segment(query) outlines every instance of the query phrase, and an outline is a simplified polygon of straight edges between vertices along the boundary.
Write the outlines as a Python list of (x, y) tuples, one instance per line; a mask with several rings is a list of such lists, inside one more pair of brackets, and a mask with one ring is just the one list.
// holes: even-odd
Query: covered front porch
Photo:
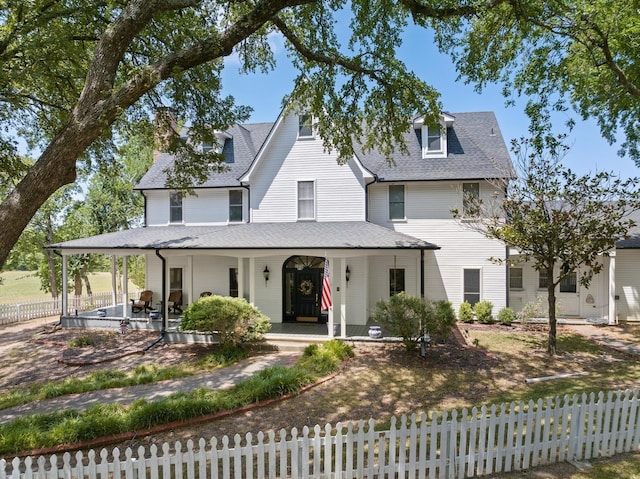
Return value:
[[(150, 319), (149, 314), (144, 312), (132, 313), (129, 304), (123, 312), (123, 304), (91, 310), (61, 317), (61, 326), (69, 328), (94, 329), (112, 329), (120, 332), (122, 320), (126, 322), (127, 330), (142, 330), (163, 332), (164, 322), (162, 316), (155, 319)], [(265, 336), (265, 340), (291, 339), (292, 336), (299, 339), (326, 340), (336, 337), (352, 340), (371, 340), (369, 333), (370, 326), (380, 326), (372, 323), (366, 325), (346, 324), (345, 331), (341, 331), (341, 326), (335, 323), (333, 333), (330, 334), (328, 323), (284, 323), (272, 323), (270, 331)], [(209, 343), (214, 341), (209, 335), (181, 331), (180, 327), (181, 313), (169, 313), (164, 331), (165, 340), (172, 342), (200, 342)], [(385, 331), (381, 326), (382, 336), (379, 340), (396, 340)]]

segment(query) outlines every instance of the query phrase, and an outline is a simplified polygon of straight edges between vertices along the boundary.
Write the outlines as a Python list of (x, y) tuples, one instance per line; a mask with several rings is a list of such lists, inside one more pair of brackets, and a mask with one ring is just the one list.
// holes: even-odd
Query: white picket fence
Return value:
[[(0, 304), (0, 324), (8, 324), (37, 318), (60, 315), (62, 310), (62, 299), (60, 297), (51, 299), (9, 304)], [(69, 296), (69, 312), (77, 310), (80, 312), (105, 307), (113, 306), (112, 292), (78, 296)], [(129, 296), (132, 298), (140, 293), (130, 292)], [(122, 295), (118, 294), (118, 301), (121, 300)]]
[(375, 431), (374, 420), (308, 429), (251, 434), (207, 441), (201, 438), (196, 446), (190, 439), (185, 446), (176, 441), (173, 450), (167, 442), (159, 449), (153, 444), (148, 451), (143, 447), (122, 452), (115, 448), (110, 454), (106, 449), (59, 456), (6, 460), (0, 460), (0, 479), (51, 479), (88, 478), (113, 479), (275, 478), (463, 478), (524, 469), (569, 460), (584, 460), (638, 450), (640, 442), (639, 413), (639, 390), (612, 392), (516, 403), (446, 412), (392, 418), (388, 430)]

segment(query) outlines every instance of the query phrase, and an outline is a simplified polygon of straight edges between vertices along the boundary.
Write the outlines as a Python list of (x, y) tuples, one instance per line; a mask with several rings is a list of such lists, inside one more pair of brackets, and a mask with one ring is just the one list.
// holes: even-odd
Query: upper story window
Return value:
[(183, 197), (182, 193), (178, 192), (170, 192), (170, 210), (169, 219), (170, 223), (182, 223), (183, 219)]
[(453, 125), (454, 119), (451, 115), (446, 114), (442, 114), (438, 124), (429, 126), (425, 122), (424, 116), (414, 120), (414, 126), (422, 152), (422, 158), (446, 158), (448, 154), (447, 141), (447, 129)]
[(463, 215), (466, 217), (476, 217), (480, 213), (479, 208), (479, 183), (463, 183), (463, 189), (462, 187), (463, 197)]
[(314, 134), (313, 133), (313, 128), (312, 115), (306, 113), (298, 115), (298, 138), (313, 138)]
[(210, 142), (204, 142), (202, 146), (202, 151), (203, 153), (207, 153), (217, 148), (217, 146)]
[(229, 222), (243, 222), (243, 194), (242, 190), (229, 190)]
[(405, 219), (405, 198), (404, 185), (389, 185), (389, 219), (394, 220)]
[(297, 193), (298, 197), (298, 219), (303, 220), (311, 220), (315, 219), (315, 181), (298, 181), (297, 185), (298, 189)]

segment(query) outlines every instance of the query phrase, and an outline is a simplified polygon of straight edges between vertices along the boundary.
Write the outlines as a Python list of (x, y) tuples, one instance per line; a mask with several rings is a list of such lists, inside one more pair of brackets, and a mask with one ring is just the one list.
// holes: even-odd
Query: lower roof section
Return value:
[(425, 241), (369, 222), (290, 222), (286, 223), (248, 223), (229, 225), (207, 226), (153, 226), (110, 233), (48, 245), (49, 249), (82, 251), (86, 252), (106, 250), (186, 250), (211, 249), (409, 249), (440, 249), (437, 245)]

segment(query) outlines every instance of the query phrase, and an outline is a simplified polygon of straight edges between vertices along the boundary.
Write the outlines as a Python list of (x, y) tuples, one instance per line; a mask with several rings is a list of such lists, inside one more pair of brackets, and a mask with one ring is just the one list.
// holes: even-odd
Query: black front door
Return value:
[(324, 263), (324, 258), (300, 256), (292, 257), (285, 263), (283, 291), (285, 308), (283, 318), (284, 322), (326, 322), (326, 314), (322, 315), (321, 308), (322, 279)]

